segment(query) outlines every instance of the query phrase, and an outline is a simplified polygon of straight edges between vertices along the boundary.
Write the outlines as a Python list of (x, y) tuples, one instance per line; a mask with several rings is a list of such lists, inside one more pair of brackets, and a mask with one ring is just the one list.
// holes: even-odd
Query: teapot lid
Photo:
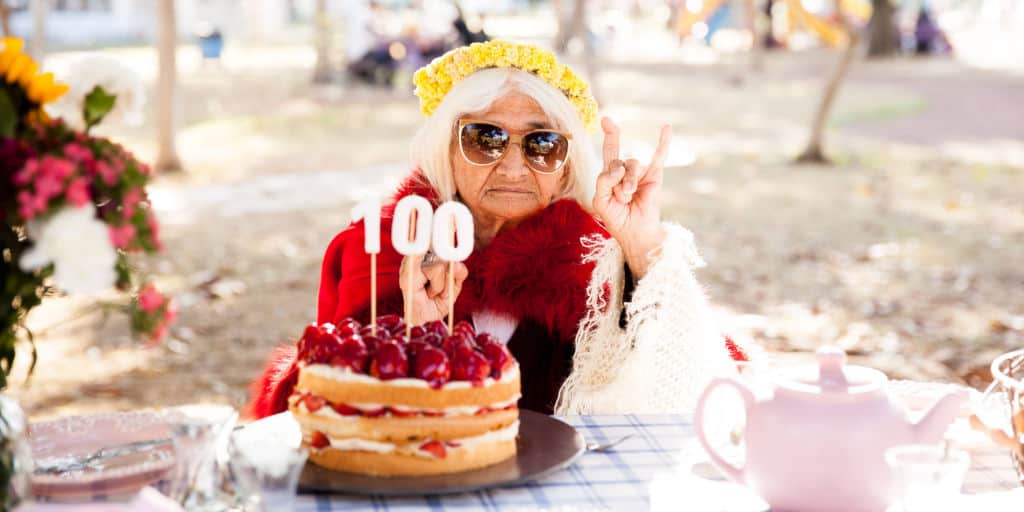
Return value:
[(881, 390), (888, 380), (884, 373), (874, 369), (862, 366), (846, 365), (846, 353), (841, 349), (831, 346), (826, 346), (819, 349), (816, 353), (817, 365), (800, 367), (786, 372), (777, 384), (782, 388), (800, 393), (838, 395), (863, 395)]

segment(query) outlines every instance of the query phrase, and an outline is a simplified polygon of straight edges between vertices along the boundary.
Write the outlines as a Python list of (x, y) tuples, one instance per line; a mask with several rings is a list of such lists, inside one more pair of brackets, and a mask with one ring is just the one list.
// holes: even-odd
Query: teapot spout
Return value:
[(941, 440), (946, 430), (956, 417), (962, 405), (968, 401), (970, 393), (966, 390), (960, 390), (948, 394), (935, 403), (913, 426), (915, 441), (921, 443), (936, 443)]

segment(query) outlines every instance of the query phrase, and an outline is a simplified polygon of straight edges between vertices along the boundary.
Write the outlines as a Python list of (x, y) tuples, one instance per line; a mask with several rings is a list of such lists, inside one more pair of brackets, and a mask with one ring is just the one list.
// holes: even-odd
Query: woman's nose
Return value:
[(513, 143), (507, 148), (507, 152), (498, 165), (497, 171), (501, 174), (510, 178), (519, 178), (525, 175), (529, 174), (530, 170), (527, 165), (524, 156), (521, 144), (517, 143)]

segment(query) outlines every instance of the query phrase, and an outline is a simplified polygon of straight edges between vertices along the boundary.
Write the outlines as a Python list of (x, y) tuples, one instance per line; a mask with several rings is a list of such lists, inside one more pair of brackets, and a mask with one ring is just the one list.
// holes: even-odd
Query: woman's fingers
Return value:
[(639, 183), (643, 176), (643, 169), (639, 161), (635, 159), (629, 159), (624, 164), (625, 168), (625, 172), (621, 181), (616, 187), (616, 192), (618, 200), (624, 203), (629, 203), (632, 199), (633, 195), (636, 191)]
[[(426, 277), (423, 273), (421, 266), (423, 255), (413, 255), (403, 257), (399, 272), (399, 282), (400, 288), (407, 297), (411, 294), (423, 289), (427, 281)], [(410, 276), (412, 281), (410, 290)]]
[(444, 293), (447, 286), (447, 263), (440, 261), (436, 261), (429, 264), (422, 266), (422, 270), (427, 282), (425, 287), (427, 296), (433, 299)]
[(608, 169), (614, 160), (619, 159), (619, 143), (620, 131), (617, 125), (608, 117), (604, 117), (601, 121), (602, 129), (604, 133), (604, 138), (602, 152), (603, 158), (604, 170)]
[(617, 159), (612, 161), (604, 171), (600, 173), (597, 179), (595, 198), (595, 205), (605, 204), (610, 200), (614, 193), (614, 189), (621, 181), (626, 172), (625, 164), (620, 160)]

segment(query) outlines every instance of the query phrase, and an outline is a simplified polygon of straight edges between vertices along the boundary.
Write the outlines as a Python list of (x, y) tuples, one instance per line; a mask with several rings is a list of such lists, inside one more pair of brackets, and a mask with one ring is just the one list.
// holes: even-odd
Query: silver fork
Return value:
[(635, 434), (629, 434), (611, 442), (603, 443), (590, 442), (586, 444), (586, 450), (589, 452), (605, 452), (610, 450), (628, 439), (632, 438)]

